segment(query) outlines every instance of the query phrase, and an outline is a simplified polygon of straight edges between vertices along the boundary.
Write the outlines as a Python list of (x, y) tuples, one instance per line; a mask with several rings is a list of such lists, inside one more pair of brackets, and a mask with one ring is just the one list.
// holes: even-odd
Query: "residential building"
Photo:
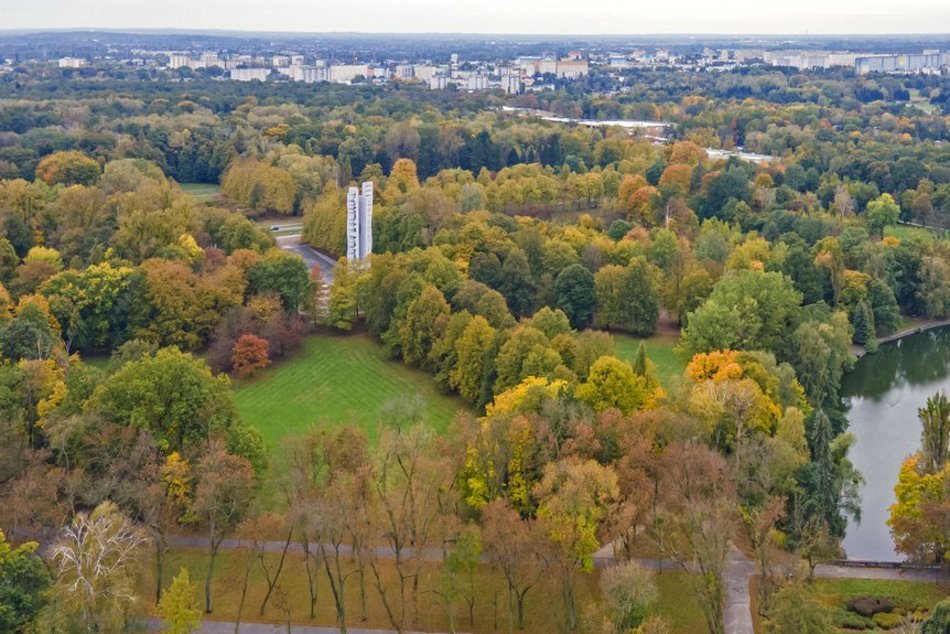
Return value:
[(230, 78), (235, 81), (244, 81), (244, 82), (256, 80), (263, 82), (266, 81), (271, 71), (269, 68), (238, 68), (230, 70)]

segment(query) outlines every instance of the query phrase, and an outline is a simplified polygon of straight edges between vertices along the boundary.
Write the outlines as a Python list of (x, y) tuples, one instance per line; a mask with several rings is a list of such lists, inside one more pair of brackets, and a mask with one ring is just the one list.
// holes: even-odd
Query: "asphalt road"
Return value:
[(300, 255), (311, 270), (315, 267), (319, 268), (325, 284), (328, 285), (332, 283), (333, 279), (333, 268), (337, 262), (331, 257), (302, 242), (300, 234), (295, 235), (276, 237), (277, 244), (280, 248)]

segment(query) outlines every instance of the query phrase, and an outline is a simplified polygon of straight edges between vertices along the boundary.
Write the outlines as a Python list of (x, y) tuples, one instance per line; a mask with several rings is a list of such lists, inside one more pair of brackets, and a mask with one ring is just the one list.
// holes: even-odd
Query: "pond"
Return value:
[(897, 341), (882, 345), (878, 354), (864, 356), (843, 381), (842, 394), (848, 407), (847, 416), (856, 441), (850, 453), (851, 460), (864, 476), (865, 482), (860, 491), (862, 499), (862, 517), (860, 523), (850, 523), (843, 543), (848, 559), (892, 561), (904, 559), (895, 552), (886, 520), (889, 514), (888, 509), (895, 499), (894, 490), (900, 466), (906, 456), (919, 449), (921, 429), (916, 410), (925, 405), (926, 399), (937, 391), (950, 389), (950, 328), (945, 327), (911, 335)]

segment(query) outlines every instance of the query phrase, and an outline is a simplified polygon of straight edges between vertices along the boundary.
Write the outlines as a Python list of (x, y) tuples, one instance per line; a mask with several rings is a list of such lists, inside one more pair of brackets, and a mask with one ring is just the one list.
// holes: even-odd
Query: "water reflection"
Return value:
[(850, 525), (844, 543), (848, 557), (853, 559), (892, 560), (901, 559), (895, 552), (886, 522), (889, 507), (894, 501), (893, 489), (901, 462), (906, 456), (919, 448), (920, 428), (916, 410), (924, 405), (928, 396), (941, 389), (950, 391), (950, 328), (941, 328), (913, 335), (881, 347), (879, 354), (863, 357), (844, 379), (842, 393), (849, 408), (847, 416), (857, 441), (849, 454), (855, 465), (863, 474), (866, 482), (862, 488), (862, 522)]

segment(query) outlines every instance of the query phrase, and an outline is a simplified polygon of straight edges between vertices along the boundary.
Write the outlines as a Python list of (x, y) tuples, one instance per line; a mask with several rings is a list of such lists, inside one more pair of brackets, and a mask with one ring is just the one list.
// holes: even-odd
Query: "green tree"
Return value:
[(643, 406), (649, 397), (649, 390), (645, 377), (636, 374), (630, 364), (610, 356), (604, 356), (595, 361), (591, 367), (587, 381), (577, 386), (575, 393), (577, 399), (591, 406), (595, 411), (600, 412), (613, 408), (619, 409), (622, 413), (627, 414)]
[(579, 264), (574, 264), (562, 270), (555, 279), (554, 288), (557, 307), (564, 311), (570, 321), (572, 327), (579, 330), (584, 329), (590, 324), (593, 314), (595, 300), (594, 293), (594, 276), (588, 269)]
[(159, 447), (167, 453), (196, 447), (214, 432), (226, 432), (238, 422), (228, 379), (223, 375), (214, 376), (206, 362), (174, 348), (165, 348), (153, 356), (126, 363), (96, 389), (89, 406), (110, 420), (120, 424), (150, 431), (154, 436)]
[(164, 627), (162, 631), (168, 634), (191, 634), (200, 628), (201, 620), (201, 611), (196, 597), (197, 587), (190, 580), (189, 573), (186, 568), (181, 568), (178, 575), (174, 577), (170, 586), (164, 593), (158, 605), (158, 611), (161, 615)]
[(505, 259), (501, 269), (501, 277), (497, 289), (504, 296), (511, 311), (517, 316), (526, 316), (533, 312), (536, 286), (527, 257), (522, 249), (513, 248)]
[(32, 626), (40, 610), (46, 602), (46, 592), (51, 583), (51, 577), (43, 561), (36, 552), (39, 545), (35, 542), (27, 542), (15, 548), (7, 540), (5, 535), (0, 530), (0, 630), (14, 634), (21, 634), (33, 631)]
[(936, 605), (928, 617), (921, 624), (921, 634), (946, 634), (950, 633), (950, 600), (944, 600)]
[(306, 263), (298, 255), (274, 248), (260, 262), (250, 268), (247, 274), (250, 292), (259, 294), (274, 292), (279, 296), (286, 312), (293, 314), (303, 305), (312, 291), (313, 285)]
[(923, 467), (930, 473), (934, 473), (944, 468), (950, 459), (950, 402), (945, 393), (940, 392), (928, 398), (925, 407), (918, 409), (918, 417), (922, 425), (921, 443), (922, 447)]
[(440, 290), (429, 284), (420, 295), (409, 304), (405, 318), (400, 326), (400, 333), (402, 354), (405, 361), (428, 370), (433, 369), (429, 359), (429, 352), (444, 330), (452, 310)]
[(886, 226), (895, 224), (900, 216), (900, 207), (890, 194), (884, 193), (867, 204), (865, 215), (865, 219), (869, 232), (883, 238), (883, 231)]
[(600, 269), (595, 276), (595, 293), (597, 308), (597, 322), (605, 326), (626, 329), (639, 336), (645, 336), (655, 332), (659, 313), (659, 301), (656, 286), (656, 274), (654, 268), (643, 258), (633, 258), (629, 266), (608, 265)]
[(451, 383), (465, 399), (478, 405), (482, 405), (488, 402), (490, 398), (491, 377), (494, 373), (494, 362), (497, 332), (482, 316), (474, 316), (455, 343), (456, 363), (450, 374)]
[(683, 331), (681, 345), (688, 355), (720, 349), (761, 350), (773, 352), (780, 358), (787, 358), (791, 348), (788, 334), (796, 329), (801, 315), (801, 295), (794, 287), (790, 279), (781, 273), (741, 270), (726, 276), (717, 283), (708, 299), (694, 312), (688, 316), (687, 328)]

